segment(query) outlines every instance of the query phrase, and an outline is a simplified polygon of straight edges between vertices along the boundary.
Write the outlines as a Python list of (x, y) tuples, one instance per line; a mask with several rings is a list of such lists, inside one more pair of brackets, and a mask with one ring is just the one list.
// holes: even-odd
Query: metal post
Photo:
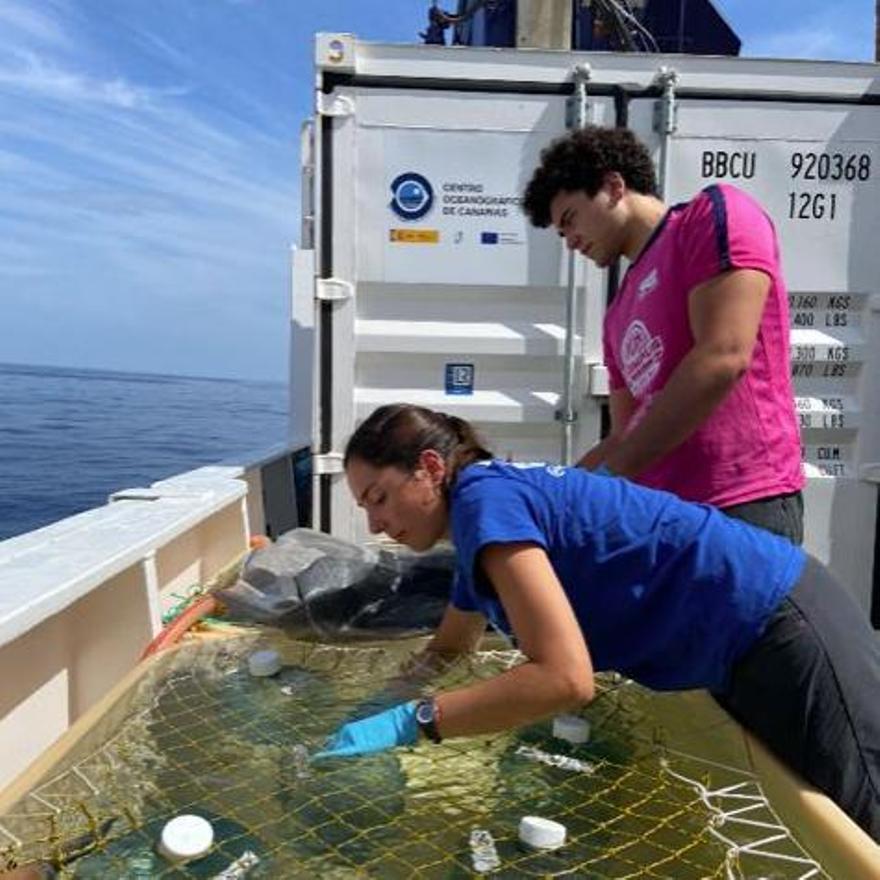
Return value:
[(516, 0), (516, 48), (556, 49), (571, 50), (571, 42), (573, 7), (572, 0)]
[(875, 61), (880, 62), (880, 0), (876, 0), (875, 7)]
[[(563, 386), (561, 406), (557, 414), (562, 423), (562, 463), (568, 465), (572, 463), (572, 455), (574, 428), (578, 415), (574, 405), (576, 364), (574, 347), (577, 295), (576, 274), (578, 265), (575, 252), (570, 250), (568, 260), (568, 269), (566, 307), (566, 325)], [(566, 108), (566, 125), (571, 130), (583, 129), (589, 123), (589, 102), (586, 87), (592, 73), (588, 64), (575, 66), (573, 73), (574, 93), (568, 100)]]

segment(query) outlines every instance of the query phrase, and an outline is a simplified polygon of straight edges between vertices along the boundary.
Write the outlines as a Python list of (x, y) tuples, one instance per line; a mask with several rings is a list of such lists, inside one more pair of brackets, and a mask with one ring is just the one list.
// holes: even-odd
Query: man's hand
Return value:
[[(593, 471), (613, 457), (617, 451), (625, 435), (629, 422), (637, 408), (637, 403), (630, 393), (625, 387), (610, 390), (608, 399), (611, 421), (611, 433), (585, 453), (577, 463), (578, 467)], [(632, 476), (620, 468), (612, 467), (613, 473), (625, 476)]]

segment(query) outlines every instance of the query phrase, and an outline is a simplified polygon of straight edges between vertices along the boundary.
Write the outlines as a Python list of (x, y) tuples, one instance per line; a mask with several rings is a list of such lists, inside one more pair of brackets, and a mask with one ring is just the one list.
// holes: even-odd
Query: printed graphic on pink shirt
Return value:
[(664, 347), (663, 340), (657, 335), (652, 336), (644, 323), (640, 320), (633, 320), (624, 333), (620, 348), (622, 373), (628, 388), (634, 397), (641, 398), (650, 385), (662, 366)]

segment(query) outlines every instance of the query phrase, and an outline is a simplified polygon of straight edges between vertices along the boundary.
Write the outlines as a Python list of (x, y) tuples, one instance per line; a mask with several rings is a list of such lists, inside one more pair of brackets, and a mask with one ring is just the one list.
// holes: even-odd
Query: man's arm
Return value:
[(605, 462), (618, 447), (625, 434), (626, 427), (636, 407), (636, 402), (626, 387), (612, 389), (609, 394), (609, 405), (611, 420), (611, 430), (609, 434), (593, 447), (578, 461), (577, 465), (588, 470), (593, 470)]
[(757, 270), (739, 269), (724, 273), (696, 287), (690, 292), (688, 302), (689, 320), (695, 343), (670, 376), (664, 388), (654, 399), (644, 418), (616, 444), (605, 459), (605, 464), (616, 474), (634, 477), (687, 439), (705, 420), (726, 396), (749, 367), (770, 285), (769, 276)]

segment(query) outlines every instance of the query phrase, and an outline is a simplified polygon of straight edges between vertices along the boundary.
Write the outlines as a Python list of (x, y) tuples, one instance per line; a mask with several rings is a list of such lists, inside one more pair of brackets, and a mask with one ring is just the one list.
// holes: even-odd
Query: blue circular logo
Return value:
[(432, 208), (434, 197), (433, 190), (428, 180), (422, 175), (412, 172), (407, 172), (396, 177), (391, 184), (392, 199), (390, 205), (393, 211), (404, 220), (417, 220), (424, 216)]

